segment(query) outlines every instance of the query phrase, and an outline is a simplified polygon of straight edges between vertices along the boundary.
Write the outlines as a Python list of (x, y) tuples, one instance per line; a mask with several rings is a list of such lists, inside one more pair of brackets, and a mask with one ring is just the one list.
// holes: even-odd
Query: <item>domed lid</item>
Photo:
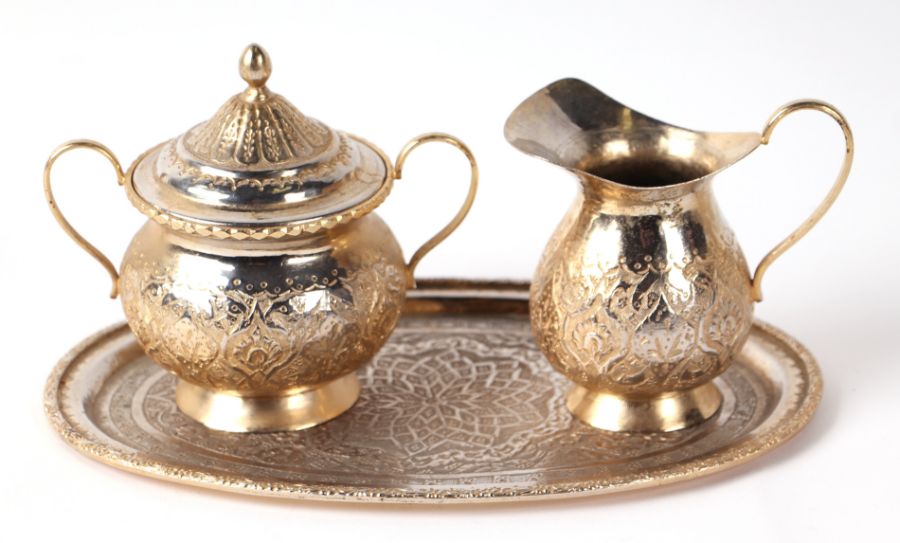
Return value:
[(278, 238), (312, 232), (351, 220), (372, 210), (382, 202), (390, 190), (393, 178), (391, 163), (378, 148), (362, 139), (333, 129), (318, 120), (306, 116), (283, 97), (269, 90), (266, 83), (271, 73), (271, 60), (260, 46), (253, 44), (246, 48), (240, 60), (240, 75), (249, 85), (244, 91), (232, 97), (207, 121), (148, 151), (133, 164), (126, 177), (129, 198), (140, 210), (158, 222), (174, 229), (217, 238)]

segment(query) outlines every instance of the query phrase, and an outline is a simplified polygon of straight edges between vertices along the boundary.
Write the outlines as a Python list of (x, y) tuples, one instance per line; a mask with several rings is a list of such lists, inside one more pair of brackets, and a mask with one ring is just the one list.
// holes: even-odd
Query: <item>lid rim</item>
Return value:
[(154, 159), (162, 149), (173, 140), (168, 140), (153, 147), (141, 154), (129, 167), (126, 173), (124, 186), (129, 200), (140, 212), (161, 225), (173, 230), (195, 235), (220, 239), (254, 240), (291, 238), (322, 231), (339, 225), (348, 223), (370, 213), (384, 202), (393, 187), (394, 169), (392, 162), (380, 148), (365, 139), (346, 132), (338, 131), (355, 142), (370, 149), (380, 158), (385, 168), (381, 186), (368, 198), (352, 206), (314, 218), (254, 223), (218, 221), (183, 215), (160, 207), (152, 203), (139, 194), (135, 185), (135, 173), (139, 165), (148, 159)]
[[(342, 168), (353, 170), (353, 150), (348, 140), (352, 139), (350, 135), (336, 130), (338, 136), (335, 150), (329, 162), (310, 163), (286, 169), (261, 170), (257, 171), (233, 171), (206, 164), (191, 156), (183, 154), (183, 135), (164, 142), (157, 156), (162, 159), (165, 153), (172, 165), (180, 174), (193, 179), (193, 184), (227, 188), (232, 192), (243, 186), (253, 186), (261, 190), (270, 187), (281, 190), (293, 185), (299, 185), (310, 180), (327, 177), (336, 170)], [(341, 179), (350, 172), (345, 172), (336, 178)]]

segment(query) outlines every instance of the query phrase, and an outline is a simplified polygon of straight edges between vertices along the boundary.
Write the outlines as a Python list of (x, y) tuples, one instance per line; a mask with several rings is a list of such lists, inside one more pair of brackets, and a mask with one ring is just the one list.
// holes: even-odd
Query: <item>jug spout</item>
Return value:
[(635, 188), (654, 188), (685, 183), (709, 177), (733, 164), (754, 150), (761, 142), (761, 134), (752, 132), (722, 133), (695, 131), (668, 124), (631, 109), (581, 80), (569, 78), (557, 81), (543, 88), (521, 103), (510, 115), (505, 126), (505, 136), (508, 142), (521, 151), (570, 170), (582, 178), (595, 179)]

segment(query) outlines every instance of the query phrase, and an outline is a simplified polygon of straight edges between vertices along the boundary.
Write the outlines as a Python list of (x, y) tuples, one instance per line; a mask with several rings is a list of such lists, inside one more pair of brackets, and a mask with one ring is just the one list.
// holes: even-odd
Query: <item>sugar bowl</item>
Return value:
[[(228, 100), (209, 120), (143, 153), (125, 172), (109, 148), (87, 139), (64, 143), (51, 154), (44, 171), (44, 188), (49, 206), (62, 228), (106, 269), (112, 279), (112, 297), (120, 296), (127, 322), (149, 357), (179, 378), (175, 399), (181, 411), (210, 428), (238, 432), (302, 429), (328, 421), (351, 407), (360, 395), (355, 372), (382, 347), (397, 322), (419, 260), (457, 228), (472, 205), (477, 185), (477, 165), (469, 149), (455, 137), (438, 133), (422, 135), (406, 144), (394, 164), (377, 146), (307, 116), (265, 85), (271, 73), (271, 60), (261, 47), (251, 44), (242, 54), (238, 68), (248, 87)], [(433, 140), (460, 148), (472, 165), (467, 199), (452, 221), (405, 262), (400, 247), (388, 226), (372, 211), (386, 199), (411, 150)], [(97, 151), (110, 161), (131, 203), (149, 218), (132, 240), (119, 269), (77, 232), (60, 213), (51, 191), (50, 176), (55, 160), (68, 151), (82, 148)]]

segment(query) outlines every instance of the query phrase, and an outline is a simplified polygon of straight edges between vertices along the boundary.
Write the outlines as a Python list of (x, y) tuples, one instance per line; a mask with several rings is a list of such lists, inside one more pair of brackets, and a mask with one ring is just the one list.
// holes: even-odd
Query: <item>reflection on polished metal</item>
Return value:
[(371, 362), (357, 373), (363, 389), (357, 406), (331, 422), (305, 431), (249, 434), (211, 431), (175, 409), (177, 379), (149, 361), (125, 325), (110, 328), (79, 345), (59, 363), (47, 382), (44, 406), (55, 429), (74, 448), (111, 466), (168, 481), (242, 493), (285, 498), (349, 501), (432, 503), (489, 502), (583, 496), (664, 485), (725, 470), (771, 451), (805, 426), (817, 407), (822, 389), (819, 371), (810, 354), (791, 337), (763, 323), (755, 323), (741, 353), (715, 382), (723, 397), (722, 407), (712, 419), (682, 431), (651, 433), (605, 432), (571, 418), (564, 404), (569, 381), (546, 363), (530, 332), (527, 314), (528, 285), (418, 281), (395, 332)]
[(695, 388), (684, 391), (662, 393), (648, 398), (634, 398), (601, 390), (592, 390), (576, 385), (567, 396), (566, 406), (575, 416), (597, 428), (622, 430), (639, 432), (672, 431), (696, 425), (713, 416), (722, 405), (722, 394), (712, 382), (707, 382)]
[[(770, 264), (813, 227), (834, 201), (848, 177), (853, 155), (853, 137), (845, 120), (833, 106), (809, 99), (784, 105), (769, 120), (762, 134), (700, 132), (669, 125), (630, 109), (580, 80), (567, 79), (555, 82), (527, 99), (510, 115), (505, 128), (506, 139), (518, 149), (572, 171), (580, 180), (582, 192), (548, 243), (532, 284), (531, 322), (538, 344), (553, 365), (575, 383), (567, 402), (572, 412), (584, 421), (606, 430), (627, 431), (677, 430), (713, 416), (722, 400), (712, 390), (711, 380), (725, 371), (750, 334), (754, 301), (761, 301), (761, 280)], [(823, 111), (839, 123), (846, 140), (846, 153), (836, 183), (813, 214), (763, 259), (752, 279), (743, 255), (713, 198), (711, 183), (714, 176), (768, 141), (773, 129), (787, 114), (804, 109)]]
[[(109, 148), (88, 140), (70, 141), (53, 151), (44, 169), (46, 200), (62, 228), (107, 270), (113, 281), (112, 296), (120, 294), (127, 322), (150, 358), (182, 380), (177, 402), (185, 412), (212, 427), (237, 431), (268, 431), (312, 426), (336, 416), (353, 405), (359, 393), (352, 374), (379, 350), (395, 326), (418, 261), (456, 229), (469, 211), (477, 189), (478, 169), (471, 151), (455, 137), (439, 133), (424, 134), (407, 143), (394, 166), (381, 150), (366, 140), (331, 128), (304, 114), (265, 85), (273, 72), (270, 58), (260, 46), (250, 45), (240, 59), (239, 70), (248, 87), (228, 100), (209, 120), (145, 152), (125, 172)], [(471, 165), (468, 195), (456, 216), (405, 263), (394, 235), (373, 210), (386, 199), (409, 153), (423, 143), (445, 142), (461, 150)], [(150, 219), (134, 237), (118, 269), (71, 226), (58, 209), (51, 190), (51, 169), (62, 153), (81, 148), (97, 151), (109, 160), (130, 201)]]
[(319, 386), (277, 396), (248, 397), (226, 392), (218, 392), (191, 384), (183, 380), (178, 383), (175, 396), (177, 405), (184, 413), (212, 429), (237, 432), (288, 430), (301, 430), (329, 420), (339, 415), (351, 407), (359, 396), (360, 386), (356, 374), (349, 374)]

